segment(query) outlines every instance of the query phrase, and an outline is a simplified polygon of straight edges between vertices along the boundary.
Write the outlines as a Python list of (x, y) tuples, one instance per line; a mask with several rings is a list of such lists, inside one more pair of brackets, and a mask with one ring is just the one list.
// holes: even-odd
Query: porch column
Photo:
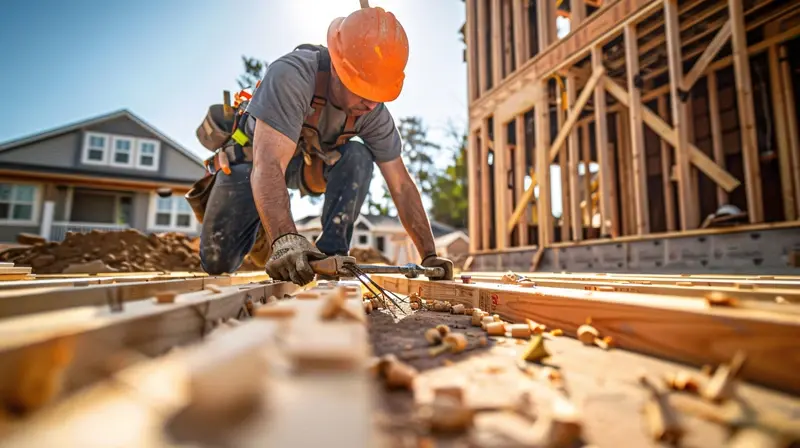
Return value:
[(49, 200), (44, 202), (43, 206), (42, 215), (41, 225), (40, 230), (40, 235), (44, 238), (49, 241), (50, 239), (52, 227), (55, 208), (55, 201)]

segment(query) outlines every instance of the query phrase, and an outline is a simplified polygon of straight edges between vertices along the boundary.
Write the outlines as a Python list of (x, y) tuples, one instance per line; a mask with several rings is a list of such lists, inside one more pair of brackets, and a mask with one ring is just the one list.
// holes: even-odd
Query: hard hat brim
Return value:
[(345, 18), (340, 17), (333, 20), (328, 30), (327, 37), (327, 42), (332, 64), (342, 82), (349, 91), (367, 100), (383, 103), (393, 101), (398, 98), (402, 90), (403, 84), (403, 78), (389, 84), (376, 85), (368, 82), (359, 77), (354, 68), (343, 58), (340, 43), (338, 37), (338, 33), (341, 25)]

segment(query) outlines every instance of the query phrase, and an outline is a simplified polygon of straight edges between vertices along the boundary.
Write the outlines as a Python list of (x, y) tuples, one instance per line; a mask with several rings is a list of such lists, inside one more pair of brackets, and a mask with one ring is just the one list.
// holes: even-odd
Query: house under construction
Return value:
[(800, 141), (798, 129), (800, 2), (786, 0), (559, 0), (551, 2), (524, 0), (465, 0), (468, 20), (464, 29), (469, 93), (469, 224), (472, 259), (467, 269), (486, 271), (546, 271), (800, 272)]

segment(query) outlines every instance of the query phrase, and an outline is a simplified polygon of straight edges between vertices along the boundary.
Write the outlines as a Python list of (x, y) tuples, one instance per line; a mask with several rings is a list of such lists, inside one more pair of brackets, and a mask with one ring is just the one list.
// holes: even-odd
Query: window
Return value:
[(361, 245), (365, 245), (368, 243), (368, 239), (367, 235), (362, 234), (358, 236), (358, 243)]
[(154, 212), (151, 227), (160, 230), (194, 231), (196, 224), (193, 212), (189, 204), (183, 196), (173, 196), (165, 198), (160, 197), (154, 194), (154, 200), (152, 203), (154, 207)]
[(87, 132), (85, 142), (85, 150), (83, 154), (83, 162), (87, 164), (106, 164), (106, 157), (108, 145), (108, 137), (102, 134), (88, 133)]
[(27, 185), (0, 183), (0, 222), (9, 223), (35, 223), (37, 219), (38, 188), (34, 185)]
[(157, 170), (158, 166), (157, 164), (160, 146), (158, 141), (153, 140), (137, 139), (138, 147), (136, 166), (138, 168), (152, 170)]
[(121, 166), (131, 166), (133, 161), (132, 155), (133, 149), (133, 139), (117, 137), (113, 137), (113, 147), (111, 163), (112, 165)]
[(377, 236), (376, 239), (376, 247), (379, 252), (383, 253), (385, 250), (385, 237), (383, 236)]

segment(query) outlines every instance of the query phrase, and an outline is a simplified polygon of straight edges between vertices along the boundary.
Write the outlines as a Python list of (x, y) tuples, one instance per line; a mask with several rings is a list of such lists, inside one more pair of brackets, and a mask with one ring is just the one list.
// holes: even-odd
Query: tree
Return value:
[(240, 75), (237, 81), (238, 85), (242, 89), (248, 88), (252, 89), (256, 87), (257, 82), (263, 78), (266, 69), (269, 64), (267, 61), (262, 61), (252, 57), (247, 57), (243, 55), (242, 60), (245, 70), (244, 74)]
[(458, 228), (466, 228), (468, 216), (468, 174), (466, 161), (467, 151), (467, 134), (451, 126), (449, 132), (455, 143), (453, 150), (453, 159), (454, 163), (441, 173), (437, 173), (429, 193), (432, 204), (429, 213), (432, 219)]

